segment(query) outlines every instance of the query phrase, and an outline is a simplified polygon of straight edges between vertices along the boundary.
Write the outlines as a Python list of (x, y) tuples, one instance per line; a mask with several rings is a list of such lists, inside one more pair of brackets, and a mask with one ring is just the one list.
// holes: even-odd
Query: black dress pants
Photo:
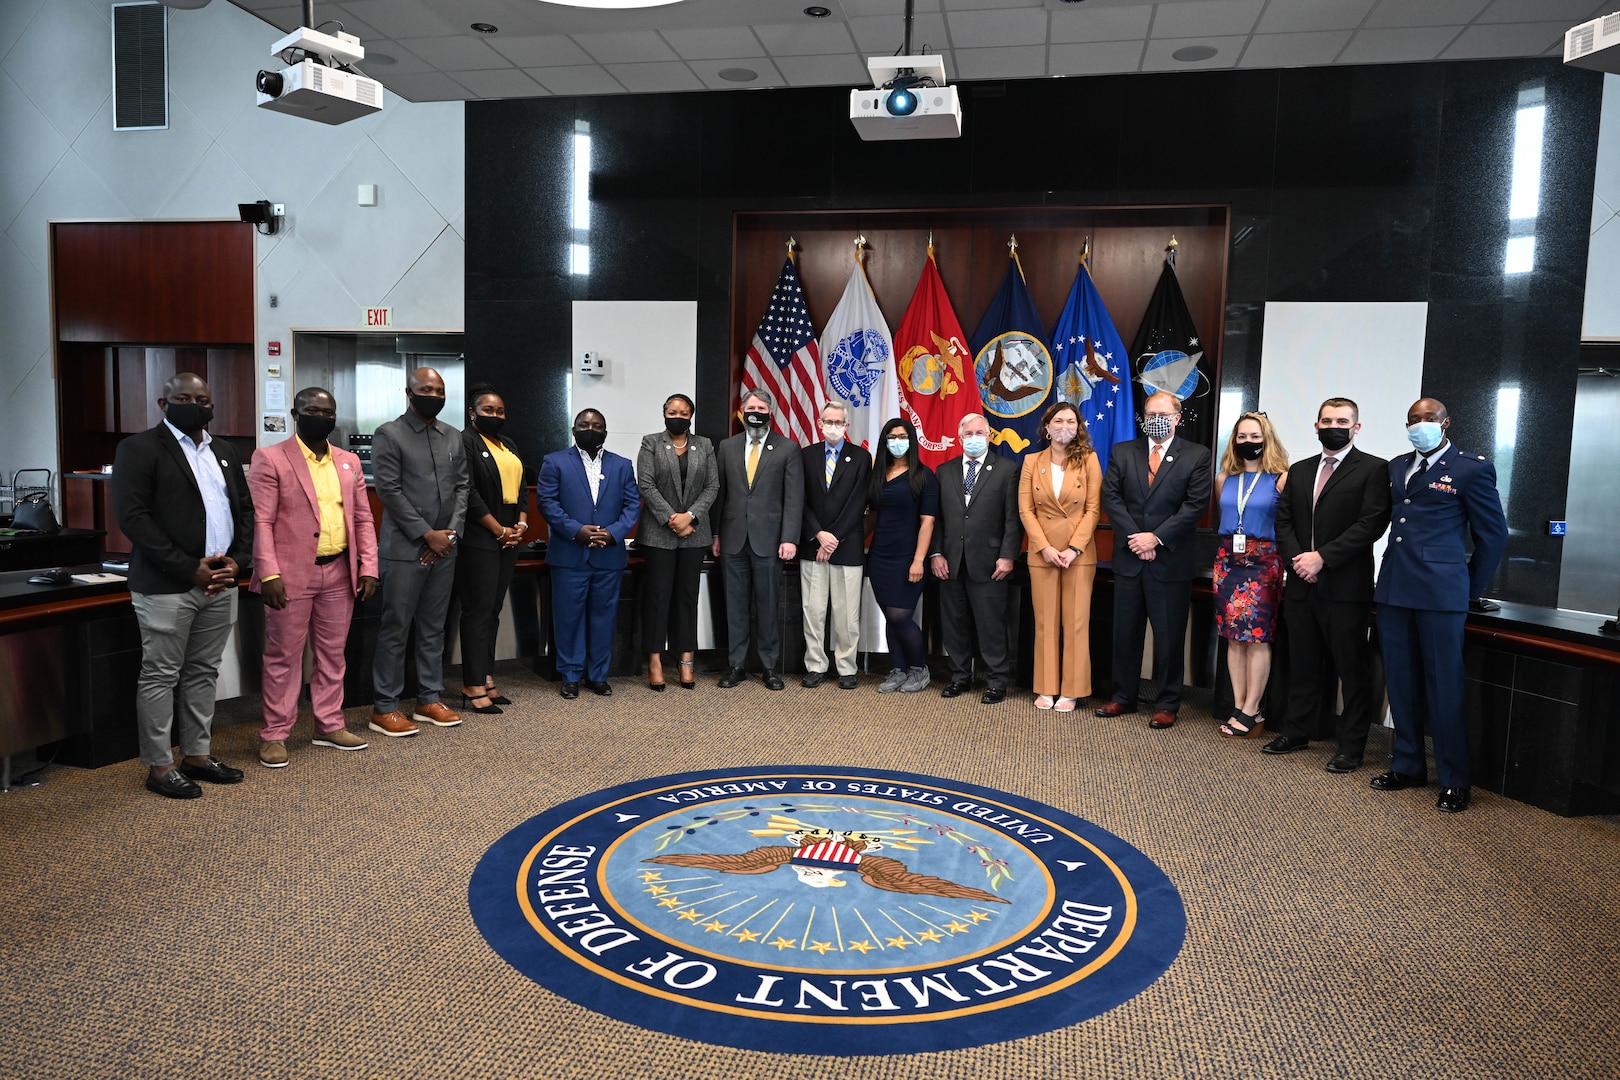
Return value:
[(518, 548), (490, 549), (463, 544), (458, 547), (456, 571), (456, 588), (461, 611), (460, 628), (463, 686), (483, 686), (487, 677), (493, 673), (494, 653), (500, 613), (510, 585), (518, 555)]
[(984, 661), (988, 686), (1005, 689), (1010, 681), (1008, 596), (1010, 580), (975, 581), (962, 576), (954, 576), (939, 583), (943, 643), (950, 661), (952, 681), (967, 682), (971, 677), (975, 630), (980, 658)]
[(1372, 696), (1373, 676), (1370, 603), (1323, 600), (1312, 590), (1304, 595), (1284, 593), (1284, 615), (1289, 653), (1289, 688), (1286, 715), (1278, 733), (1294, 738), (1312, 738), (1316, 727), (1316, 716), (1323, 702), (1323, 663), (1330, 658), (1341, 682), (1344, 701), (1337, 723), (1338, 749), (1350, 757), (1361, 758), (1367, 741), (1374, 707)]
[(642, 652), (648, 654), (669, 650), (676, 653), (693, 652), (697, 647), (697, 609), (705, 547), (690, 547), (667, 549), (638, 546), (638, 554), (643, 558), (641, 629)]
[(1116, 575), (1114, 583), (1114, 694), (1112, 700), (1133, 709), (1137, 707), (1145, 629), (1150, 623), (1154, 635), (1153, 680), (1159, 687), (1154, 709), (1175, 712), (1179, 709), (1184, 677), (1186, 639), (1192, 581), (1162, 581), (1145, 572), (1132, 576)]

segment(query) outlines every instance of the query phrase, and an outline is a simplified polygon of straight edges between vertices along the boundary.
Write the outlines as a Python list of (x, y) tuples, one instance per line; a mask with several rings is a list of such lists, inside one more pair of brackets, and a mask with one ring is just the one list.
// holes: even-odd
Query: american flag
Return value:
[(819, 349), (793, 259), (789, 257), (785, 261), (767, 310), (755, 334), (745, 360), (739, 395), (754, 387), (769, 391), (777, 403), (775, 413), (778, 429), (804, 446), (820, 441), (819, 426), (820, 409), (827, 402)]

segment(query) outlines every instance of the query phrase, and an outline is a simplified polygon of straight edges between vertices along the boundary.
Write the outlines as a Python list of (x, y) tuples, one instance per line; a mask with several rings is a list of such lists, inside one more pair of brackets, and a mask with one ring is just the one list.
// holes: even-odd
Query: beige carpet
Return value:
[[(909, 1080), (913, 1078), (1614, 1078), (1620, 1074), (1620, 825), (1605, 819), (1567, 820), (1482, 792), (1463, 816), (1437, 813), (1433, 792), (1372, 793), (1370, 767), (1345, 778), (1323, 772), (1330, 745), (1278, 760), (1259, 754), (1260, 740), (1223, 741), (1195, 701), (1172, 731), (1149, 731), (1143, 717), (1115, 720), (1034, 711), (1026, 697), (988, 708), (972, 698), (877, 697), (870, 678), (859, 691), (701, 687), (653, 695), (637, 680), (616, 680), (612, 698), (561, 702), (554, 687), (510, 664), (501, 685), (517, 702), (503, 714), (350, 753), (309, 747), (307, 718), (294, 735), (291, 767), (270, 772), (255, 763), (254, 701), (226, 703), (216, 730), (216, 752), (248, 770), (247, 782), (180, 804), (145, 793), (135, 762), (94, 771), (54, 768), (45, 787), (0, 798), (0, 1077), (790, 1078)], [(1184, 952), (1160, 981), (1121, 1007), (1069, 1030), (977, 1049), (907, 1057), (818, 1058), (737, 1051), (651, 1032), (583, 1010), (520, 976), (484, 944), (466, 910), (466, 881), (485, 849), (514, 825), (557, 802), (632, 779), (696, 769), (774, 764), (842, 764), (920, 772), (1000, 789), (1064, 808), (1119, 835), (1154, 859), (1181, 890), (1190, 922)]]

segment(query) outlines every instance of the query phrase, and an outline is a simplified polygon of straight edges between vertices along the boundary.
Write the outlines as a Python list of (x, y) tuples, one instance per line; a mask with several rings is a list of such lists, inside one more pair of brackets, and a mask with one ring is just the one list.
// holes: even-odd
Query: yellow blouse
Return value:
[(521, 492), (523, 467), (520, 459), (504, 446), (500, 441), (481, 435), (493, 456), (501, 478), (503, 503), (513, 506), (519, 502)]

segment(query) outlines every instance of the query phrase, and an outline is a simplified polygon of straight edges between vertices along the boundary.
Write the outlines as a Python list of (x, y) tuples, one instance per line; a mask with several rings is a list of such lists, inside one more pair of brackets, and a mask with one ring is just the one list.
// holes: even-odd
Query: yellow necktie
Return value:
[(759, 459), (761, 445), (764, 440), (750, 440), (749, 449), (746, 466), (748, 486), (751, 488), (753, 484)]

